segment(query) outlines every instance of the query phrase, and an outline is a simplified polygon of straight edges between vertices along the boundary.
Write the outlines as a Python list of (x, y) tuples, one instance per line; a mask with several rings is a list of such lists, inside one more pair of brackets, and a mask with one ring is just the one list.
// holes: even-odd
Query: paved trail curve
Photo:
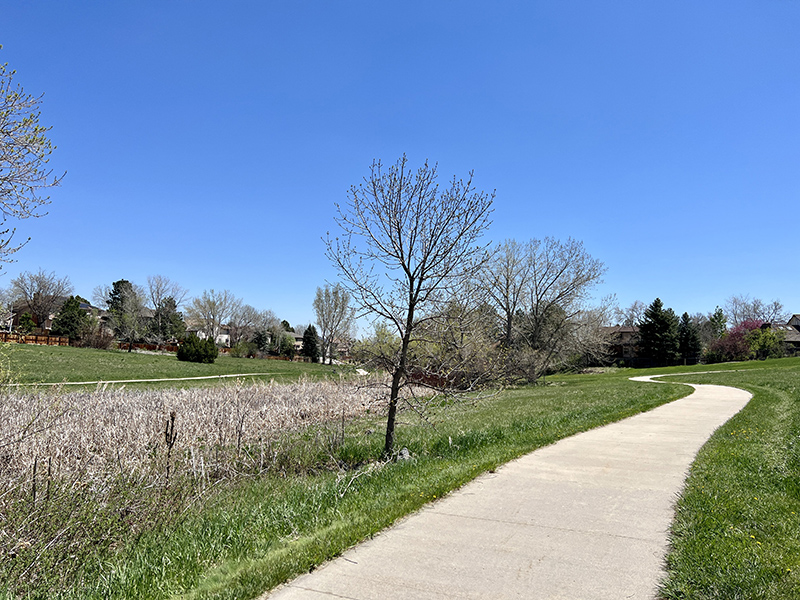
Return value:
[[(323, 600), (506, 599), (653, 600), (661, 576), (675, 500), (696, 453), (716, 429), (745, 406), (752, 395), (742, 390), (723, 386), (693, 385), (695, 391), (689, 396), (625, 420), (564, 439), (503, 466), (496, 473), (484, 475), (445, 498), (430, 505), (308, 575), (304, 575), (262, 598), (273, 600)], [(636, 381), (649, 381), (650, 377), (637, 377)]]

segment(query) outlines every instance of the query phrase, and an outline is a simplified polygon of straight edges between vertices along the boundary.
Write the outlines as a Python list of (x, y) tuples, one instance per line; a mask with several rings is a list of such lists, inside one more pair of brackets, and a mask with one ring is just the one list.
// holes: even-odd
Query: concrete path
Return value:
[(512, 462), (432, 504), (333, 561), (267, 595), (270, 600), (503, 599), (654, 599), (661, 576), (673, 506), (694, 456), (715, 429), (744, 407), (751, 395), (739, 389), (699, 384), (691, 395), (632, 418), (565, 439)]

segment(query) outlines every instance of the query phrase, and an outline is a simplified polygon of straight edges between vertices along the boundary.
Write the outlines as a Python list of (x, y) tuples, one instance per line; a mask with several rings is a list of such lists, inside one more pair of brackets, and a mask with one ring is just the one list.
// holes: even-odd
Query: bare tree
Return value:
[[(49, 197), (41, 195), (41, 190), (57, 186), (63, 176), (57, 177), (46, 167), (53, 147), (46, 135), (50, 129), (39, 124), (41, 98), (25, 93), (20, 86), (13, 84), (14, 71), (9, 71), (5, 64), (0, 64), (0, 210), (3, 224), (9, 218), (21, 219), (43, 216), (42, 208), (49, 203)], [(9, 256), (19, 250), (27, 241), (13, 247), (12, 240), (15, 230), (9, 227), (0, 233), (0, 262), (11, 262)]]
[(180, 308), (187, 296), (187, 290), (176, 282), (171, 281), (168, 277), (160, 275), (147, 276), (147, 299), (152, 309), (155, 310), (168, 298), (172, 298), (175, 302), (176, 308)]
[(501, 319), (503, 331), (502, 344), (507, 348), (512, 347), (514, 335), (514, 318), (524, 301), (525, 291), (530, 283), (531, 269), (531, 255), (530, 248), (523, 245), (514, 240), (507, 240), (499, 244), (482, 274), (482, 286), (490, 302), (496, 309)]
[(234, 307), (228, 320), (230, 336), (230, 345), (234, 346), (241, 341), (248, 341), (253, 337), (263, 319), (263, 314), (250, 305), (240, 305)]
[(51, 314), (55, 314), (67, 296), (72, 295), (73, 287), (68, 277), (58, 278), (54, 272), (49, 273), (40, 268), (36, 273), (26, 271), (11, 281), (11, 287), (12, 293), (16, 300), (22, 302), (35, 319), (39, 327), (44, 327), (46, 321)]
[[(598, 321), (591, 314), (607, 316), (610, 300), (599, 310), (589, 306), (591, 291), (600, 281), (606, 267), (586, 252), (581, 242), (570, 239), (565, 242), (549, 238), (542, 240), (534, 239), (523, 245), (513, 241), (506, 241), (499, 245), (480, 278), (487, 299), (497, 312), (503, 327), (502, 342), (505, 349), (504, 359), (509, 375), (522, 377), (532, 382), (548, 370), (565, 361), (568, 356), (583, 352), (582, 345), (588, 338), (587, 323)], [(598, 328), (592, 326), (592, 340), (600, 340)]]
[(341, 341), (345, 337), (349, 337), (353, 327), (355, 311), (350, 304), (351, 296), (340, 283), (332, 286), (326, 283), (324, 287), (318, 287), (313, 304), (319, 328), (319, 334), (322, 340), (322, 363), (328, 357), (328, 364), (332, 364), (333, 356), (337, 341)]
[(636, 326), (642, 319), (647, 306), (641, 300), (635, 300), (630, 306), (624, 309), (617, 308), (614, 312), (615, 319), (619, 325), (630, 326)]
[(724, 312), (730, 326), (735, 327), (749, 320), (760, 321), (766, 323), (778, 323), (783, 324), (789, 321), (790, 315), (784, 308), (781, 302), (777, 299), (768, 303), (756, 298), (752, 298), (746, 294), (744, 295), (734, 295), (726, 300)]
[(447, 189), (438, 189), (436, 167), (426, 163), (415, 172), (411, 171), (404, 156), (385, 171), (380, 161), (373, 162), (369, 175), (361, 185), (351, 187), (348, 201), (344, 206), (336, 205), (342, 237), (327, 238), (327, 255), (340, 272), (344, 286), (364, 313), (386, 321), (400, 338), (400, 350), (390, 364), (391, 380), (384, 454), (391, 455), (394, 444), (396, 414), (401, 388), (409, 383), (413, 368), (409, 361), (409, 351), (420, 325), (436, 317), (463, 282), (472, 278), (484, 259), (486, 249), (475, 245), (489, 225), (493, 196), (474, 190), (471, 172), (466, 182), (454, 178)]
[(188, 321), (199, 327), (207, 338), (217, 341), (223, 325), (227, 324), (233, 313), (242, 303), (229, 290), (218, 292), (212, 289), (203, 292), (201, 296), (193, 299), (186, 311)]

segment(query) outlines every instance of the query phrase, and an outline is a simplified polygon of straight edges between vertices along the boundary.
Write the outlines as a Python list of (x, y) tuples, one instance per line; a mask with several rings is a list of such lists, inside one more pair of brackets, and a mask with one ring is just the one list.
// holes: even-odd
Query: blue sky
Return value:
[(419, 2), (342, 1), (294, 2), (251, 1), (23, 2), (0, 0), (0, 60), (18, 71), (14, 80), (32, 94), (44, 93), (41, 117), (57, 147), (50, 166), (66, 175), (45, 218), (18, 223), (18, 235), (33, 238), (0, 279), (3, 287), (20, 272), (42, 268), (70, 277), (77, 293), (90, 297), (93, 287), (124, 278), (144, 285), (147, 275), (164, 274), (198, 295), (205, 289), (227, 289), (256, 308), (269, 308), (293, 324), (312, 320), (315, 287), (337, 279), (320, 239), (334, 229), (334, 206), (367, 174), (373, 158), (392, 164), (404, 152), (415, 166), (427, 159), (438, 163), (441, 182), (474, 170), (477, 187), (497, 194), (490, 240), (575, 237), (609, 269), (597, 296), (615, 292), (622, 306), (659, 297), (678, 312), (708, 312), (734, 294), (781, 300), (789, 311), (800, 312), (800, 281), (795, 264), (800, 173), (800, 2), (681, 1)]

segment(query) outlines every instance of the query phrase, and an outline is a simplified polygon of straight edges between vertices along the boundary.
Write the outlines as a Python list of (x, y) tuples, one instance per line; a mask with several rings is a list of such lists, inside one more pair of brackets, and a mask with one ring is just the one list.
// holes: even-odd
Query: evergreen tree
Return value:
[(24, 312), (20, 317), (18, 327), (18, 332), (25, 334), (29, 333), (37, 327), (30, 312)]
[(679, 353), (682, 359), (688, 362), (696, 362), (699, 358), (702, 349), (702, 345), (699, 332), (696, 326), (686, 311), (682, 316), (678, 328)]
[(128, 342), (128, 351), (132, 351), (132, 344), (141, 338), (146, 329), (146, 323), (143, 316), (144, 306), (143, 294), (130, 282), (123, 279), (113, 283), (107, 299), (108, 310), (111, 315), (111, 323), (118, 338)]
[(320, 356), (319, 339), (316, 329), (313, 325), (309, 325), (305, 330), (303, 336), (303, 346), (301, 352), (303, 356), (310, 358), (312, 362), (318, 362)]
[(642, 356), (651, 359), (657, 364), (665, 365), (677, 359), (679, 347), (678, 330), (679, 320), (672, 309), (664, 309), (661, 299), (657, 297), (650, 306), (646, 309), (642, 320), (639, 324), (639, 344)]
[(713, 313), (709, 318), (709, 325), (715, 340), (723, 337), (727, 329), (727, 319), (722, 309), (718, 305)]
[(159, 304), (155, 310), (153, 318), (149, 324), (149, 337), (153, 339), (156, 343), (162, 343), (183, 338), (186, 331), (186, 326), (182, 314), (178, 312), (176, 302), (173, 297), (166, 297)]
[(294, 342), (294, 337), (285, 333), (281, 338), (278, 347), (279, 352), (280, 356), (283, 356), (290, 359), (294, 358), (296, 352)]
[(72, 341), (80, 339), (91, 325), (90, 318), (86, 311), (81, 308), (80, 304), (81, 300), (80, 297), (70, 296), (62, 306), (51, 327), (51, 334), (55, 335), (68, 337)]

